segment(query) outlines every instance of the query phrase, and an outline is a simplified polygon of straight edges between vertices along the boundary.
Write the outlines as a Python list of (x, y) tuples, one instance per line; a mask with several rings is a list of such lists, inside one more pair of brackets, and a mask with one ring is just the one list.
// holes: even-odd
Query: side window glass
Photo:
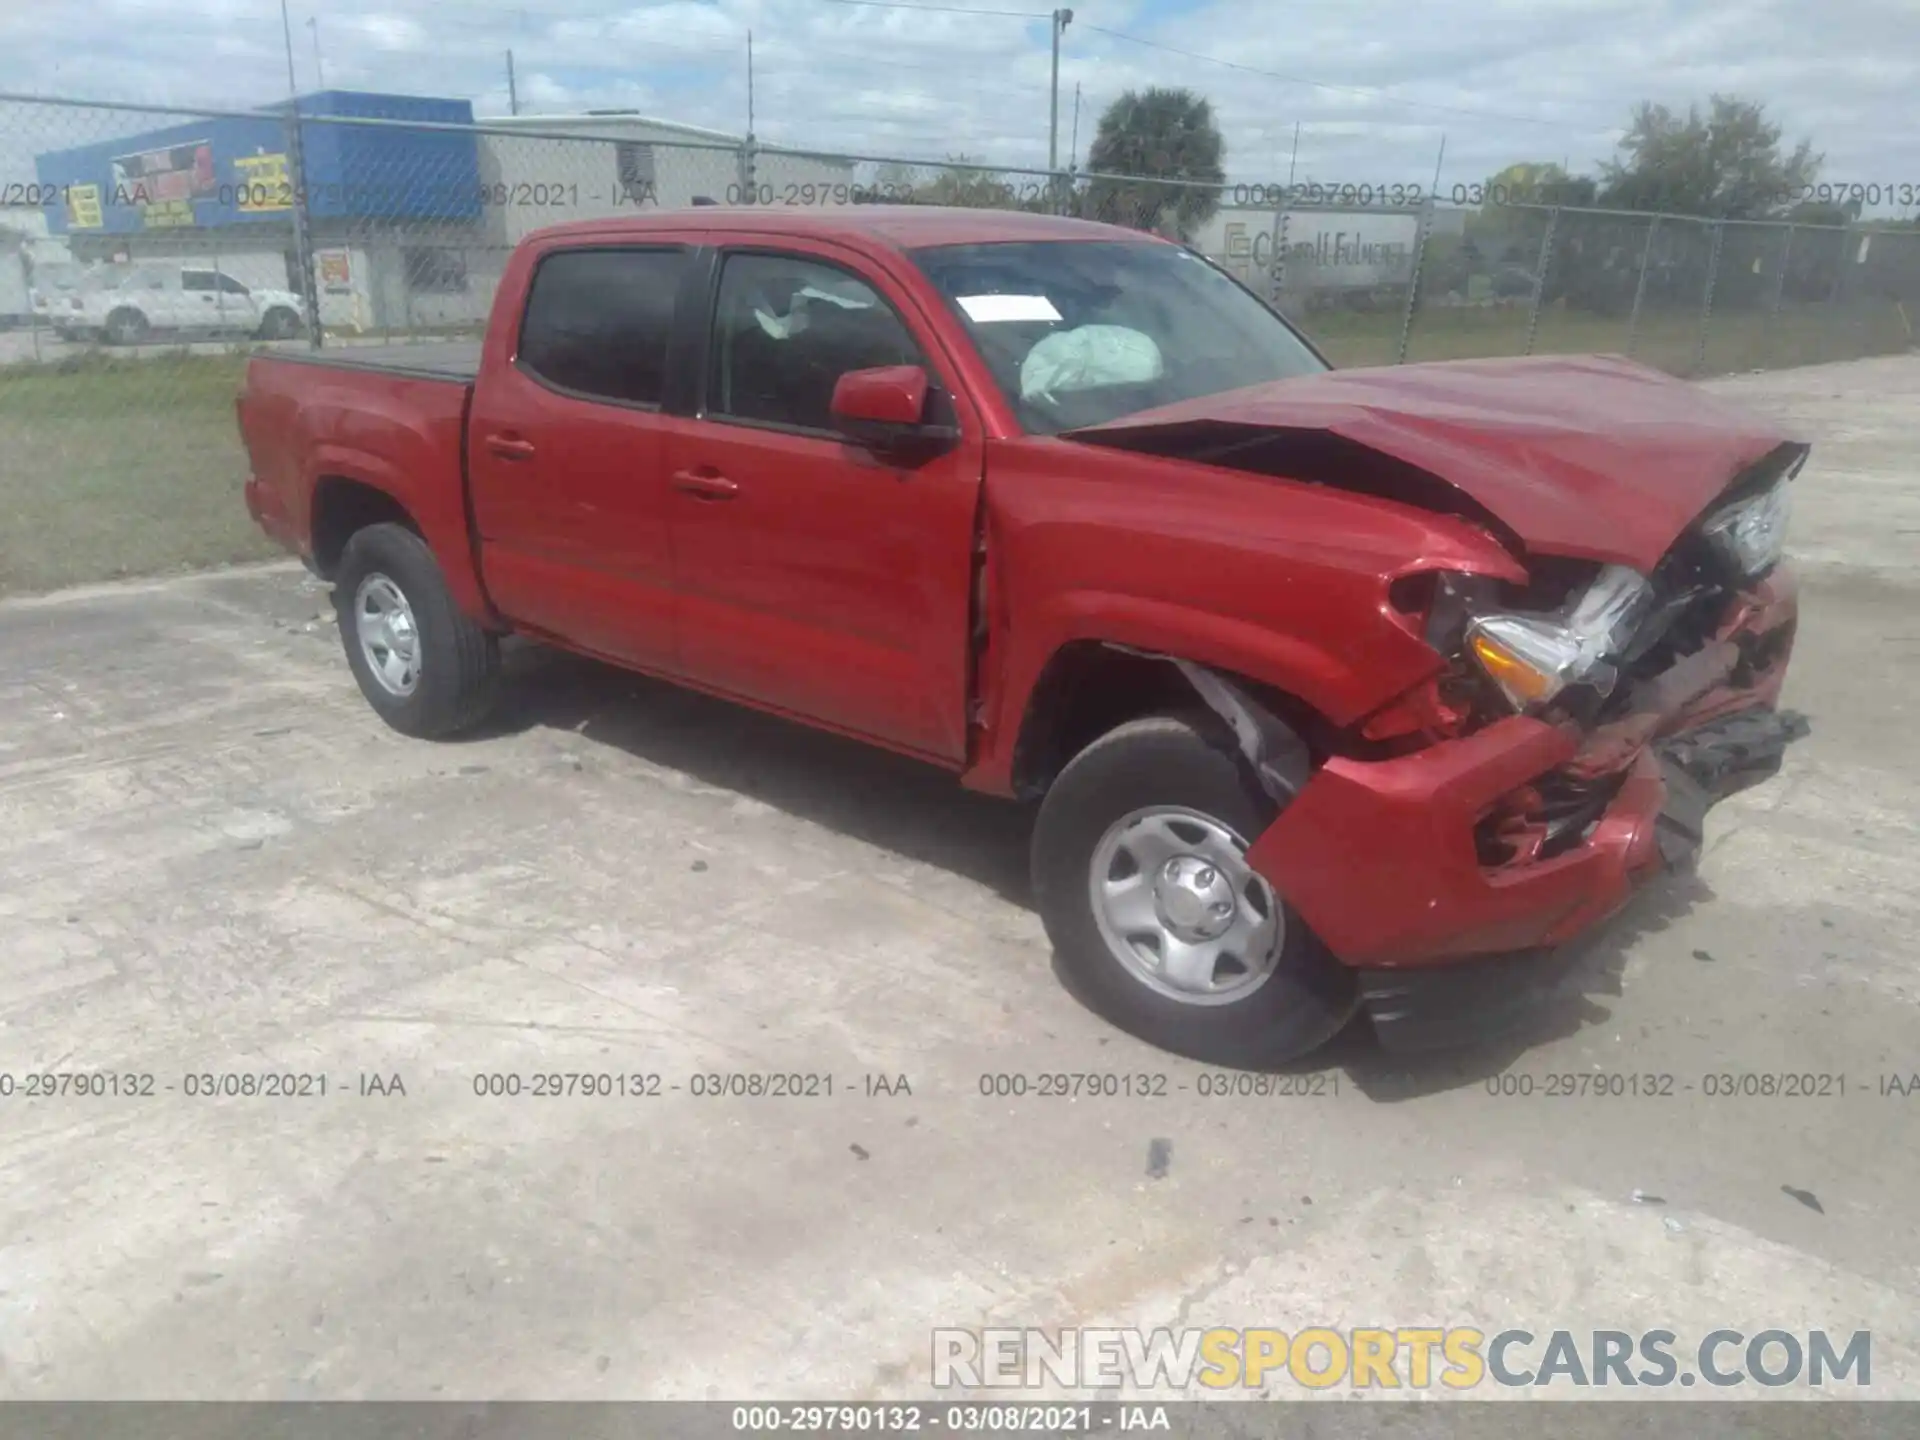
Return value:
[(724, 262), (716, 305), (707, 411), (710, 416), (821, 430), (832, 430), (831, 399), (838, 378), (848, 371), (882, 366), (925, 363), (898, 314), (866, 283), (842, 268), (793, 255), (735, 254)]
[(184, 270), (181, 275), (181, 283), (182, 289), (190, 292), (211, 291), (216, 288), (213, 273), (206, 271)]
[(245, 295), (249, 293), (247, 287), (231, 277), (221, 273), (216, 273), (215, 278), (218, 290), (223, 293), (237, 295)]
[(648, 405), (660, 404), (664, 387), (666, 355), (686, 257), (682, 249), (627, 250), (560, 251), (545, 258), (536, 270), (522, 326), (517, 356), (520, 366), (553, 386), (589, 397)]

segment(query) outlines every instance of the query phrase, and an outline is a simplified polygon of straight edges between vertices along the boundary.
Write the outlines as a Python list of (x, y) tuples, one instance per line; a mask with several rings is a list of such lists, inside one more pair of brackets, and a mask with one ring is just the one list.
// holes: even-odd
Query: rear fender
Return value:
[[(326, 481), (337, 478), (367, 486), (389, 496), (403, 509), (434, 553), (456, 603), (470, 616), (490, 626), (497, 622), (473, 562), (459, 476), (450, 488), (442, 478), (363, 448), (336, 442), (318, 442), (309, 453), (302, 485), (315, 509), (324, 502)], [(316, 532), (317, 513), (309, 520), (308, 537)]]

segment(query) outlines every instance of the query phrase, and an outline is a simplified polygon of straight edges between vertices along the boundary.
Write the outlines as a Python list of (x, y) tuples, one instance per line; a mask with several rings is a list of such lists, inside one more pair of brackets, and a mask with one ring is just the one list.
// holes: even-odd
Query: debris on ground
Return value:
[(1662, 1197), (1637, 1188), (1631, 1192), (1632, 1203), (1644, 1205), (1663, 1205), (1668, 1202)]
[(1172, 1148), (1170, 1140), (1160, 1138), (1150, 1139), (1148, 1150), (1147, 1171), (1149, 1178), (1156, 1179), (1164, 1178), (1168, 1174), (1171, 1158)]
[(1783, 1184), (1781, 1188), (1782, 1192), (1793, 1198), (1806, 1207), (1818, 1213), (1824, 1214), (1824, 1208), (1815, 1194), (1810, 1191)]

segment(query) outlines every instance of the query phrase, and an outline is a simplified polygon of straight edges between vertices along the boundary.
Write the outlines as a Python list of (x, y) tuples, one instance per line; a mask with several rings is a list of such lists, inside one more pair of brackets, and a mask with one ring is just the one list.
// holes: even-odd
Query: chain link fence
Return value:
[[(0, 557), (0, 592), (263, 553), (238, 497), (244, 469), (230, 405), (244, 353), (260, 345), (307, 348), (479, 336), (508, 256), (523, 237), (550, 224), (701, 205), (824, 210), (876, 203), (983, 207), (1077, 216), (1159, 233), (1189, 243), (1298, 323), (1339, 366), (1605, 350), (1689, 377), (1906, 351), (1920, 307), (1920, 228), (1732, 222), (1527, 204), (1449, 205), (1418, 186), (1219, 185), (806, 151), (623, 115), (475, 121), (465, 102), (323, 93), (279, 109), (215, 112), (0, 96)], [(29, 538), (50, 530), (73, 532), (48, 547)]]

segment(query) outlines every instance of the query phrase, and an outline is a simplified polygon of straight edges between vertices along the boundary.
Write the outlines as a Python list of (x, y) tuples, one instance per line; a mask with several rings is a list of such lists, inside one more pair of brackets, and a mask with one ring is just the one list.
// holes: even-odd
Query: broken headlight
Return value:
[(1465, 626), (1465, 649), (1517, 710), (1549, 702), (1571, 685), (1586, 684), (1603, 696), (1610, 694), (1618, 675), (1610, 659), (1625, 648), (1653, 598), (1648, 579), (1627, 566), (1605, 566), (1589, 586), (1563, 610), (1552, 614), (1478, 613)]
[(1747, 577), (1758, 577), (1781, 559), (1789, 514), (1788, 484), (1785, 478), (1759, 494), (1724, 508), (1701, 525), (1706, 539)]

